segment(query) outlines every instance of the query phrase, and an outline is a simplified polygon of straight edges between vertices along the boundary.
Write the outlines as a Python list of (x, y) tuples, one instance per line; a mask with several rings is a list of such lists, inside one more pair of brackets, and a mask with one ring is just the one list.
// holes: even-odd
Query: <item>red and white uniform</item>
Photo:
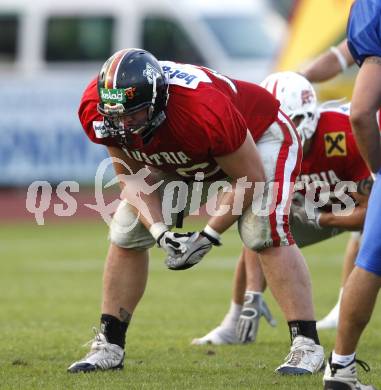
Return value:
[(298, 179), (306, 185), (318, 181), (322, 181), (329, 184), (331, 193), (333, 193), (335, 187), (338, 182), (345, 181), (357, 182), (370, 176), (370, 173), (358, 150), (351, 128), (348, 105), (344, 105), (334, 110), (323, 111), (320, 115), (316, 131), (312, 139), (312, 143), (309, 151), (307, 155), (303, 157), (301, 169)]
[[(162, 67), (170, 76), (169, 98), (166, 114), (167, 118), (161, 126), (155, 130), (155, 136), (151, 142), (138, 151), (126, 151), (129, 157), (168, 172), (176, 172), (182, 176), (191, 177), (197, 172), (204, 172), (206, 177), (213, 179), (218, 177), (212, 173), (217, 171), (217, 165), (213, 157), (229, 154), (238, 149), (246, 138), (246, 132), (249, 128), (255, 142), (278, 116), (279, 103), (265, 90), (254, 84), (238, 81), (231, 81), (226, 78), (218, 78), (209, 70), (188, 65), (180, 67), (181, 72), (176, 72), (180, 65), (169, 62), (161, 62)], [(115, 145), (112, 137), (98, 138), (95, 129), (103, 119), (96, 109), (98, 101), (97, 83), (94, 79), (85, 91), (79, 109), (79, 116), (82, 124), (89, 138), (94, 142), (106, 145)], [(187, 75), (182, 78), (177, 78), (181, 73)], [(224, 175), (218, 174), (219, 179)]]
[[(293, 242), (288, 230), (287, 205), (290, 193), (289, 188), (290, 182), (294, 182), (300, 167), (300, 143), (295, 131), (289, 120), (279, 109), (279, 103), (269, 92), (255, 84), (230, 79), (206, 68), (168, 62), (161, 62), (162, 68), (169, 76), (169, 101), (165, 111), (166, 119), (155, 131), (153, 139), (139, 150), (129, 150), (123, 148), (128, 157), (157, 168), (164, 172), (175, 173), (191, 181), (197, 172), (203, 172), (207, 181), (214, 181), (227, 176), (218, 166), (214, 158), (232, 153), (242, 145), (249, 130), (258, 147), (265, 167), (267, 182), (275, 181), (280, 183), (279, 191), (275, 197), (277, 206), (274, 213), (269, 216), (271, 228), (271, 243), (266, 241), (265, 245), (286, 245)], [(79, 115), (82, 125), (90, 139), (94, 142), (106, 145), (115, 145), (114, 141), (102, 127), (102, 116), (96, 112), (96, 106), (99, 101), (96, 80), (93, 80), (85, 90), (79, 109)]]
[[(336, 187), (337, 183), (345, 181), (356, 182), (369, 177), (370, 173), (357, 148), (349, 120), (349, 110), (346, 104), (335, 109), (327, 110), (321, 112), (316, 130), (312, 138), (312, 142), (308, 153), (303, 157), (301, 171), (294, 189), (303, 193), (307, 190), (311, 190), (315, 194), (315, 184), (319, 181), (328, 184), (330, 201), (321, 208), (326, 211), (332, 211), (332, 204), (340, 204), (341, 200), (337, 197), (340, 186)], [(295, 240), (299, 247), (304, 247), (332, 237), (346, 230), (344, 228), (330, 227), (316, 228), (315, 226), (299, 223), (297, 219), (293, 219), (291, 229)], [(320, 185), (316, 190), (316, 192), (322, 193)], [(319, 199), (315, 196), (315, 202)]]

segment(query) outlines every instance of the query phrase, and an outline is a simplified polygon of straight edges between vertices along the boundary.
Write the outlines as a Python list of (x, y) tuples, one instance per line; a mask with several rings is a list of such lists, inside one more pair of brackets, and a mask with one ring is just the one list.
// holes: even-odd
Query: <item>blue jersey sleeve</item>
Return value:
[(347, 31), (348, 47), (354, 59), (360, 67), (367, 56), (377, 56), (381, 57), (381, 2), (378, 0), (356, 0), (352, 6), (347, 26)]

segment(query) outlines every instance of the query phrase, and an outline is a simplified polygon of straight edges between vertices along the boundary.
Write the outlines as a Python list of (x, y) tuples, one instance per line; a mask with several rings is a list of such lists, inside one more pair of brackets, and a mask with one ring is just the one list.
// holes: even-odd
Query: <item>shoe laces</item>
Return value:
[(296, 349), (298, 350), (291, 351), (287, 356), (285, 360), (286, 360), (286, 362), (293, 366), (295, 366), (299, 364), (303, 356), (304, 351), (300, 350), (302, 349)]
[(306, 352), (314, 352), (314, 350), (308, 345), (301, 345), (297, 346), (292, 346), (291, 349), (290, 353), (286, 356), (285, 360), (288, 364), (293, 365), (295, 366), (299, 364)]
[(370, 371), (370, 367), (366, 362), (355, 358), (355, 362), (359, 364), (365, 372), (369, 372)]
[(92, 329), (94, 333), (94, 338), (90, 340), (83, 345), (84, 347), (91, 346), (91, 348), (89, 352), (86, 356), (86, 358), (96, 353), (101, 350), (103, 350), (107, 353), (107, 343), (104, 342), (101, 337), (101, 332), (95, 327), (92, 328)]
[[(351, 365), (353, 362), (359, 364), (359, 365), (365, 372), (369, 372), (370, 371), (370, 367), (365, 361), (355, 358), (354, 357), (354, 361), (348, 365)], [(331, 371), (333, 375), (336, 374), (337, 370), (343, 368), (343, 366), (336, 364), (332, 364), (331, 362)]]

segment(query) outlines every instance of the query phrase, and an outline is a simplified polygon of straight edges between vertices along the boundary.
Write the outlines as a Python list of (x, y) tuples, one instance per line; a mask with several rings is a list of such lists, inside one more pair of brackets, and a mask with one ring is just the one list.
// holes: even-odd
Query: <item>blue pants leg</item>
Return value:
[(356, 261), (357, 266), (375, 274), (381, 277), (381, 169), (377, 174), (376, 180), (373, 186), (369, 200), (362, 239), (360, 249)]

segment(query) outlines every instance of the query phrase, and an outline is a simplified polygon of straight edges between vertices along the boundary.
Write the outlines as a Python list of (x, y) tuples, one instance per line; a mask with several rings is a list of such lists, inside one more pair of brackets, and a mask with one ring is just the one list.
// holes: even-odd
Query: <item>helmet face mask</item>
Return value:
[(300, 118), (299, 122), (296, 126), (297, 131), (301, 138), (302, 144), (303, 146), (305, 142), (305, 141), (311, 138), (312, 138), (313, 135), (316, 129), (318, 118), (317, 114), (313, 112), (305, 112), (301, 114), (295, 114), (289, 115), (290, 119), (294, 121), (295, 119), (299, 117)]
[[(161, 124), (165, 119), (165, 115), (163, 112), (158, 114), (157, 117), (152, 120), (148, 120), (148, 109), (143, 109), (146, 114), (144, 116), (144, 120), (131, 121), (126, 118), (136, 113), (128, 115), (123, 114), (111, 115), (104, 115), (104, 123), (111, 136), (122, 146), (132, 148), (136, 150), (141, 148), (150, 141), (153, 134), (153, 130)], [(158, 125), (154, 125), (157, 120)]]
[[(138, 49), (125, 49), (116, 53), (105, 62), (98, 78), (98, 92), (100, 100), (97, 107), (98, 112), (104, 117), (105, 124), (111, 135), (123, 146), (134, 148), (145, 145), (151, 140), (154, 131), (165, 119), (164, 111), (168, 98), (168, 85), (167, 80), (156, 58), (146, 51)], [(131, 124), (127, 124), (123, 118), (137, 113), (145, 109), (147, 114), (144, 122)]]
[(117, 142), (117, 143), (123, 147), (128, 147), (136, 149), (141, 149), (144, 145), (144, 132), (147, 128), (147, 121), (143, 124), (139, 125), (133, 125), (125, 126), (124, 121), (117, 118), (118, 117), (104, 116), (104, 122), (105, 126), (110, 134)]
[(309, 81), (299, 74), (292, 72), (280, 72), (269, 75), (260, 85), (268, 90), (275, 97), (279, 100), (281, 110), (293, 120), (297, 118), (299, 123), (296, 124), (296, 128), (301, 139), (303, 146), (306, 140), (312, 137), (316, 129), (319, 118), (318, 105), (315, 90)]

